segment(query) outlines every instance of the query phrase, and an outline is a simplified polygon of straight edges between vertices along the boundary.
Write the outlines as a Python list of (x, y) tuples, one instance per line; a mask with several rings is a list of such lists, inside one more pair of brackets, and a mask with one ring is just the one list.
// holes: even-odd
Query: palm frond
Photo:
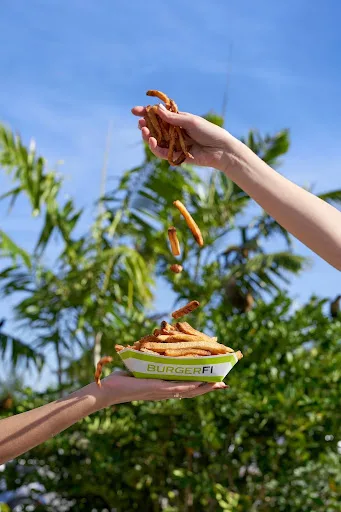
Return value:
[(325, 192), (321, 194), (318, 194), (318, 197), (323, 200), (333, 205), (341, 205), (341, 190), (332, 190), (334, 191)]
[(7, 357), (11, 361), (11, 365), (15, 367), (20, 364), (24, 364), (28, 368), (32, 364), (40, 369), (44, 360), (44, 356), (28, 345), (19, 339), (10, 335), (0, 332), (0, 356), (3, 358)]

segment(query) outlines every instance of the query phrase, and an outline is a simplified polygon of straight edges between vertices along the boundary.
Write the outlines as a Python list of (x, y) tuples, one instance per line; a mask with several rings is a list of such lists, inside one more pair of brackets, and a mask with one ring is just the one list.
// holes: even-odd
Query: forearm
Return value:
[(31, 449), (66, 429), (81, 419), (98, 410), (106, 405), (106, 391), (100, 389), (93, 383), (79, 390), (64, 398), (30, 411), (16, 415), (0, 421), (0, 464), (12, 459), (25, 452)]
[(233, 142), (229, 141), (229, 150), (227, 158), (226, 174), (280, 224), (303, 243), (336, 268), (341, 271), (341, 213), (335, 208), (282, 176), (267, 165), (242, 143), (233, 138)]

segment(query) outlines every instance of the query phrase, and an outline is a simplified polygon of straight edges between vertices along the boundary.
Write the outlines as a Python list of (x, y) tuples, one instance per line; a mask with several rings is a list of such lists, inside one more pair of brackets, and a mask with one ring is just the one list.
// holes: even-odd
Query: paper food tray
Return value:
[(235, 353), (230, 353), (221, 355), (205, 356), (198, 358), (193, 358), (169, 357), (156, 354), (153, 355), (127, 348), (118, 353), (127, 369), (137, 378), (144, 378), (168, 380), (211, 382), (221, 382), (231, 370), (238, 361), (238, 359)]

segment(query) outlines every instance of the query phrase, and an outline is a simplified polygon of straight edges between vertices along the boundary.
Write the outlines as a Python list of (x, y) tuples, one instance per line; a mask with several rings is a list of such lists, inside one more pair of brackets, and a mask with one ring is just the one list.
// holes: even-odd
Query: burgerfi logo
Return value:
[(190, 375), (213, 374), (213, 366), (204, 366), (200, 368), (196, 367), (185, 367), (169, 365), (161, 365), (153, 364), (149, 363), (147, 367), (147, 372), (154, 373), (181, 374)]

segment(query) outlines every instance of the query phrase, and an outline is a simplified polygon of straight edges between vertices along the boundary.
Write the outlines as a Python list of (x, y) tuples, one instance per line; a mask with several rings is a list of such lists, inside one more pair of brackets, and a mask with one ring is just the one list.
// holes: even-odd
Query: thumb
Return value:
[(158, 109), (158, 113), (161, 118), (165, 121), (172, 125), (177, 126), (181, 126), (185, 128), (189, 126), (190, 122), (190, 116), (189, 116), (185, 113), (175, 113), (168, 110), (163, 106), (165, 105), (160, 104)]

